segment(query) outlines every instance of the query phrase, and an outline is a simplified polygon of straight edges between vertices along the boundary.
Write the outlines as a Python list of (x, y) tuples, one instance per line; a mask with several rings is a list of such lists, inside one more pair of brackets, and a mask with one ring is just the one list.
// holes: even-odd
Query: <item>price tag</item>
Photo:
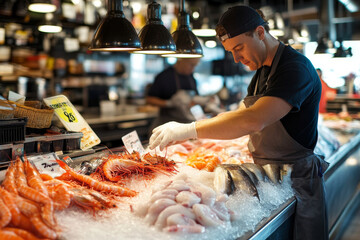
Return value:
[(144, 149), (143, 147), (136, 131), (133, 131), (128, 134), (122, 137), (122, 140), (126, 149), (129, 153), (132, 153), (134, 151), (139, 152), (141, 155), (144, 151)]
[(56, 159), (59, 159), (57, 155), (54, 153), (50, 153), (46, 154), (29, 156), (27, 158), (37, 169), (41, 174), (46, 174), (55, 177), (62, 175), (62, 174), (66, 172), (60, 167), (56, 161)]

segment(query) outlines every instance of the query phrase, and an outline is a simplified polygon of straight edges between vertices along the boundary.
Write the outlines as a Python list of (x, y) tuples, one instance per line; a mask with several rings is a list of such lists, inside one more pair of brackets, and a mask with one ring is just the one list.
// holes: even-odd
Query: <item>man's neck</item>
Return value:
[(278, 48), (280, 44), (280, 42), (276, 39), (271, 36), (269, 36), (267, 43), (267, 49), (268, 49), (266, 61), (265, 59), (263, 66), (271, 66), (275, 56)]

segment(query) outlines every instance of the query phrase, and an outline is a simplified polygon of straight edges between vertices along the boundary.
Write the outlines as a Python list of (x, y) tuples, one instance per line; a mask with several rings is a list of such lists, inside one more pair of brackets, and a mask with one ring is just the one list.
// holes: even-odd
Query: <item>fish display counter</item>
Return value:
[[(56, 177), (38, 173), (25, 157), (23, 161), (18, 160), (6, 171), (0, 171), (0, 180), (6, 195), (10, 196), (4, 204), (8, 204), (12, 196), (19, 210), (18, 214), (27, 225), (16, 221), (16, 212), (11, 212), (7, 223), (2, 217), (0, 234), (17, 234), (15, 229), (25, 230), (37, 237), (68, 240), (77, 239), (141, 239), (285, 239), (291, 239), (296, 201), (292, 190), (290, 177), (291, 169), (286, 165), (280, 168), (275, 166), (259, 166), (253, 163), (247, 148), (247, 136), (235, 140), (227, 141), (201, 140), (189, 141), (169, 147), (166, 152), (145, 151), (144, 154), (124, 152), (122, 148), (100, 151), (71, 159), (67, 156), (60, 156), (61, 160), (57, 160), (60, 174)], [(330, 233), (331, 239), (340, 236), (349, 218), (358, 205), (359, 197), (357, 186), (360, 181), (357, 173), (360, 169), (360, 134), (352, 132), (351, 134), (325, 129), (319, 131), (319, 145), (316, 150), (325, 156), (330, 166), (325, 174)], [(47, 188), (44, 199), (33, 198), (25, 192), (31, 188), (30, 179), (34, 179)], [(29, 198), (35, 207), (31, 205), (24, 207), (28, 201), (22, 198)], [(48, 208), (51, 204), (54, 208), (53, 212)], [(336, 141), (341, 136), (342, 141)]]

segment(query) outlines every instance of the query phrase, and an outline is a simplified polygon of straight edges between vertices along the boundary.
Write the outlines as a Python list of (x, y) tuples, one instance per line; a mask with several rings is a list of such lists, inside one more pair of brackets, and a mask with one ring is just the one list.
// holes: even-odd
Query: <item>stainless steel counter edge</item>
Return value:
[(270, 217), (264, 219), (258, 223), (256, 230), (252, 233), (247, 233), (237, 239), (239, 240), (243, 240), (247, 239), (254, 240), (261, 240), (266, 239), (277, 229), (288, 219), (295, 213), (296, 200), (294, 196), (288, 200), (288, 201), (284, 203), (276, 210), (272, 213)]

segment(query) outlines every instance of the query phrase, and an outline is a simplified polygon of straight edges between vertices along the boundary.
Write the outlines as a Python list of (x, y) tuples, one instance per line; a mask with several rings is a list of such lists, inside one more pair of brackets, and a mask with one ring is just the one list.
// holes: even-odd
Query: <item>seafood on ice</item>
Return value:
[(169, 175), (176, 172), (176, 166), (175, 162), (164, 157), (159, 156), (148, 153), (142, 156), (138, 152), (134, 152), (131, 154), (125, 153), (111, 154), (106, 157), (103, 157), (103, 163), (99, 165), (95, 172), (99, 175), (101, 179), (115, 182), (119, 181), (124, 180), (128, 177), (135, 175), (148, 176), (154, 173), (159, 173)]
[(208, 139), (204, 140), (188, 141), (168, 147), (170, 149), (166, 150), (170, 153), (170, 156), (174, 156), (176, 154), (181, 157), (186, 164), (194, 168), (201, 170), (205, 170), (211, 172), (220, 164), (238, 164), (250, 162), (253, 162), (251, 155), (247, 149), (246, 145), (248, 141), (248, 137), (247, 136), (239, 138), (230, 141), (228, 140), (210, 140)]
[(258, 192), (257, 187), (261, 181), (270, 182), (274, 184), (278, 184), (282, 182), (283, 178), (290, 175), (291, 171), (290, 165), (285, 165), (281, 166), (273, 164), (269, 164), (262, 166), (258, 164), (252, 163), (245, 163), (241, 164), (222, 164), (218, 166), (215, 170), (214, 184), (215, 190), (219, 193), (224, 193), (229, 195), (234, 193), (235, 191), (239, 191), (257, 197), (260, 201)]
[(134, 213), (138, 216), (143, 218), (145, 222), (159, 230), (166, 232), (200, 233), (204, 232), (206, 227), (212, 227), (226, 224), (232, 220), (232, 211), (227, 208), (225, 204), (227, 197), (226, 195), (221, 196), (215, 192), (213, 188), (192, 179), (185, 174), (165, 183), (160, 187), (153, 190), (148, 202), (140, 204), (134, 209)]

